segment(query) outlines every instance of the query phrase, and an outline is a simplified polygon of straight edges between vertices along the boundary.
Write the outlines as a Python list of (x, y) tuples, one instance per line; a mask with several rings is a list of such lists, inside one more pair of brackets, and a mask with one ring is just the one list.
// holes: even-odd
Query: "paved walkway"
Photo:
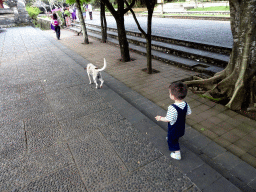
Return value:
[[(125, 85), (112, 76), (119, 73), (119, 78), (124, 77), (125, 72), (131, 74), (125, 78), (134, 80), (133, 84), (137, 84), (137, 90), (151, 90), (151, 95), (160, 92), (158, 103), (163, 107), (167, 106), (167, 100), (160, 99), (160, 95), (168, 94), (166, 87), (174, 77), (164, 71), (172, 69), (173, 75), (177, 79), (186, 76), (191, 76), (192, 72), (176, 69), (154, 60), (154, 66), (159, 67), (161, 73), (149, 76), (139, 70), (145, 62), (145, 58), (136, 54), (131, 55), (137, 60), (126, 64), (118, 62), (119, 54), (118, 48), (91, 40), (92, 44), (86, 45), (81, 44), (81, 37), (74, 36), (70, 32), (62, 30), (61, 42), (49, 36), (56, 36), (52, 31), (41, 32), (38, 28), (25, 27), (23, 28), (11, 28), (0, 34), (1, 110), (0, 124), (1, 134), (1, 170), (0, 191), (201, 191), (239, 191), (237, 187), (251, 191), (255, 188), (255, 169), (231, 155), (227, 156), (232, 159), (227, 163), (229, 171), (236, 171), (239, 176), (240, 182), (233, 177), (229, 178), (229, 172), (213, 169), (203, 158), (191, 151), (186, 144), (192, 137), (194, 142), (189, 145), (195, 145), (199, 140), (204, 152), (210, 151), (215, 160), (221, 155), (225, 157), (226, 153), (222, 149), (190, 127), (187, 127), (187, 135), (182, 142), (182, 151), (183, 159), (179, 161), (171, 160), (165, 139), (166, 131), (149, 116), (157, 114), (164, 115), (165, 110), (161, 108)], [(83, 69), (88, 62), (93, 62), (97, 65), (102, 65), (103, 57), (107, 58), (108, 70), (103, 74), (106, 83), (102, 89), (96, 90), (93, 85), (88, 85), (88, 79)], [(190, 93), (188, 100), (192, 108), (194, 99)], [(150, 81), (159, 83), (151, 86)], [(81, 51), (78, 55), (73, 49)], [(145, 81), (143, 85), (139, 82)], [(79, 55), (83, 52), (83, 57)]]
[[(256, 131), (255, 133), (256, 122), (239, 114), (234, 112), (223, 106), (197, 96), (189, 92), (186, 100), (190, 105), (193, 111), (192, 115), (187, 118), (187, 124), (194, 129), (188, 129), (183, 141), (186, 147), (193, 151), (202, 159), (216, 169), (221, 170), (221, 174), (226, 176), (227, 179), (233, 180), (241, 186), (249, 185), (256, 190), (256, 175)], [(99, 66), (103, 66), (102, 58), (106, 58), (108, 65), (106, 72), (133, 90), (149, 100), (143, 103), (130, 93), (126, 93), (127, 90), (119, 87), (119, 85), (108, 85), (125, 99), (153, 121), (156, 114), (164, 116), (168, 107), (171, 103), (168, 94), (168, 87), (171, 82), (190, 77), (197, 73), (174, 67), (153, 59), (153, 67), (161, 72), (160, 73), (149, 75), (141, 71), (146, 65), (146, 57), (135, 53), (131, 52), (131, 56), (135, 61), (125, 63), (119, 62), (120, 56), (119, 48), (115, 46), (107, 44), (103, 44), (96, 40), (90, 38), (90, 45), (82, 45), (82, 36), (75, 36), (73, 32), (62, 30), (63, 37), (60, 42), (91, 62)], [(155, 122), (164, 129), (166, 130), (166, 124)], [(51, 31), (46, 31), (47, 34), (54, 35)], [(110, 81), (106, 80), (106, 85)], [(245, 174), (242, 177), (241, 173)]]

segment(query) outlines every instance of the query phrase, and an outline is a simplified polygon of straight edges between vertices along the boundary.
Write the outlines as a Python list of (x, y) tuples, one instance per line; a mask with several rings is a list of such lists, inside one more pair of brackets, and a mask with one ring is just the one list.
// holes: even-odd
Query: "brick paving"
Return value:
[[(140, 69), (146, 68), (146, 57), (130, 51), (131, 57), (135, 60), (130, 62), (125, 63), (118, 61), (120, 60), (119, 47), (108, 44), (102, 44), (97, 40), (89, 38), (91, 44), (87, 45), (81, 44), (82, 40), (82, 36), (75, 36), (74, 33), (67, 30), (62, 30), (63, 35), (62, 38), (61, 43), (96, 65), (100, 67), (103, 65), (102, 58), (106, 58), (108, 65), (106, 72), (125, 84), (132, 89), (156, 104), (166, 110), (171, 103), (171, 102), (168, 96), (168, 87), (171, 82), (190, 77), (197, 74), (197, 73), (165, 64), (164, 62), (153, 60), (152, 63), (153, 68), (161, 72), (151, 75), (147, 74)], [(187, 124), (193, 127), (193, 128), (209, 138), (246, 162), (256, 168), (256, 157), (255, 153), (256, 147), (256, 121), (235, 112), (222, 105), (213, 102), (189, 92), (186, 99), (192, 109), (193, 113), (187, 119)], [(45, 32), (53, 36), (55, 36), (50, 30)]]

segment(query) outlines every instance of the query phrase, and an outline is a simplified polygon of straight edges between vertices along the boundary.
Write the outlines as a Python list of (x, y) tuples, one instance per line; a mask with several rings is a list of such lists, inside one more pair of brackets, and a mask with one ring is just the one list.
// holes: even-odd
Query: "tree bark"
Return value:
[(101, 25), (101, 29), (102, 39), (102, 43), (106, 43), (107, 37), (107, 25), (105, 11), (105, 5), (103, 1), (101, 0), (100, 5), (100, 9)]
[[(152, 61), (151, 46), (152, 42), (150, 41), (152, 41), (151, 37), (152, 31), (152, 19), (153, 11), (152, 7), (149, 7), (148, 12), (147, 28), (147, 32), (146, 39), (147, 43), (146, 47), (147, 51), (147, 72), (150, 74), (152, 74), (153, 70), (152, 69)], [(153, 7), (154, 9), (154, 6)]]
[(80, 23), (82, 27), (83, 39), (83, 43), (85, 44), (89, 44), (89, 42), (87, 32), (85, 23), (82, 12), (81, 7), (80, 0), (76, 0), (76, 6), (78, 10), (78, 14)]
[(119, 18), (116, 18), (116, 22), (118, 30), (119, 45), (120, 47), (121, 56), (122, 62), (123, 60), (125, 62), (130, 61), (129, 46), (126, 35), (125, 27), (124, 22), (124, 17), (120, 16)]
[(222, 72), (215, 74), (215, 76), (209, 79), (205, 80), (200, 80), (185, 82), (189, 87), (195, 87), (205, 89), (205, 95), (212, 96), (213, 98), (224, 97), (230, 100), (226, 105), (226, 106), (234, 110), (240, 110), (252, 106), (252, 102), (256, 103), (255, 99), (255, 86), (256, 64), (256, 55), (255, 51), (256, 39), (256, 14), (255, 16), (256, 8), (256, 0), (230, 0), (231, 27), (233, 38), (233, 47), (229, 62), (226, 68)]
[[(145, 1), (145, 3), (147, 7), (148, 12), (147, 29), (147, 33), (142, 29), (139, 23), (133, 10), (130, 7), (130, 10), (136, 23), (138, 27), (138, 28), (141, 32), (145, 38), (147, 43), (146, 45), (147, 55), (147, 70), (148, 74), (152, 74), (153, 71), (152, 66), (152, 57), (151, 50), (152, 40), (151, 36), (152, 32), (152, 19), (155, 3), (155, 1)], [(128, 7), (128, 4), (126, 0), (125, 1), (125, 2)]]

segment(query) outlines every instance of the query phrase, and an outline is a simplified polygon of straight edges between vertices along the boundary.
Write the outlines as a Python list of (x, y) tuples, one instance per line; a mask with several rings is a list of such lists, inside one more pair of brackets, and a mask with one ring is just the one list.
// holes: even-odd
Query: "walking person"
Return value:
[(88, 9), (90, 20), (92, 20), (92, 8), (91, 4), (88, 4)]
[(65, 28), (67, 26), (66, 23), (65, 12), (66, 8), (64, 8), (62, 12), (62, 17), (64, 21), (63, 27)]
[(154, 118), (158, 121), (168, 122), (168, 132), (167, 137), (166, 137), (169, 149), (171, 152), (170, 156), (174, 159), (179, 160), (181, 159), (181, 156), (179, 142), (179, 138), (183, 136), (185, 133), (185, 125), (186, 115), (190, 115), (191, 114), (191, 110), (188, 104), (184, 101), (182, 100), (186, 97), (187, 93), (187, 87), (181, 82), (175, 82), (177, 83), (172, 83), (169, 87), (169, 89), (170, 99), (174, 101), (175, 103), (169, 106), (168, 109), (166, 117), (158, 116)]
[(53, 13), (53, 18), (51, 24), (54, 26), (56, 34), (57, 39), (60, 40), (60, 27), (62, 24), (61, 19), (59, 19), (56, 13)]
[(82, 9), (83, 13), (83, 17), (85, 21), (86, 19), (86, 15), (87, 9), (87, 5), (84, 4), (83, 7), (83, 11)]

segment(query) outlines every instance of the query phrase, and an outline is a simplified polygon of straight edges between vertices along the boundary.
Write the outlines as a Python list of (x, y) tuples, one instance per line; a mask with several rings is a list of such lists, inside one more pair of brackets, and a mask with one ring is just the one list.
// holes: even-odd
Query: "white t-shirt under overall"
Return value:
[[(171, 105), (168, 108), (168, 109), (166, 117), (167, 120), (170, 121), (171, 126), (172, 125), (177, 121), (178, 113), (176, 109)], [(186, 102), (184, 101), (180, 103), (174, 103), (176, 106), (183, 110), (185, 108)], [(191, 109), (187, 103), (187, 115), (190, 115), (191, 113)]]

